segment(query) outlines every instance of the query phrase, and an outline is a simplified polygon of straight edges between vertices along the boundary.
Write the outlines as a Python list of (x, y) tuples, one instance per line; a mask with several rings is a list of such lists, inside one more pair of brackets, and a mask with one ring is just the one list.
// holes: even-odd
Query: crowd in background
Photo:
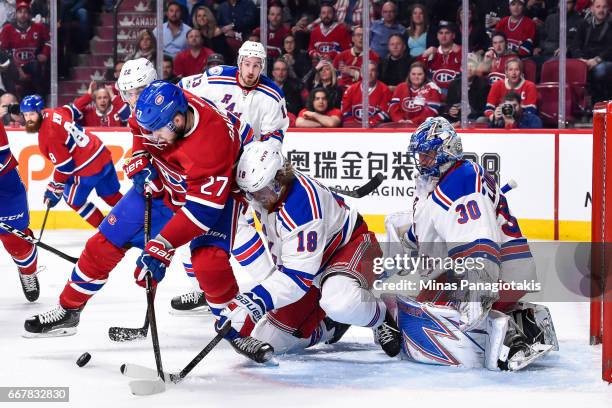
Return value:
[[(370, 47), (367, 83), (369, 91), (369, 126), (415, 127), (428, 116), (441, 115), (457, 124), (461, 116), (461, 25), (463, 14), (460, 0), (370, 0)], [(268, 3), (267, 54), (266, 72), (285, 93), (288, 111), (292, 113), (292, 125), (299, 127), (360, 127), (363, 115), (361, 73), (363, 51), (362, 0), (337, 0), (333, 2), (309, 0), (282, 0)], [(542, 128), (549, 117), (545, 109), (547, 100), (556, 98), (557, 87), (549, 86), (550, 65), (559, 55), (559, 0), (470, 0), (468, 49), (469, 119), (472, 126), (503, 128)], [(162, 28), (140, 30), (129, 59), (143, 57), (156, 62), (158, 29), (163, 31), (163, 78), (174, 82), (218, 64), (234, 65), (240, 45), (246, 40), (260, 41), (258, 4), (252, 0), (165, 1), (165, 21)], [(568, 82), (568, 94), (578, 116), (589, 117), (593, 103), (611, 98), (612, 60), (612, 19), (609, 14), (611, 0), (567, 0), (567, 57), (573, 60), (572, 73), (585, 71), (585, 83)], [(0, 32), (0, 88), (18, 100), (22, 95), (33, 92), (48, 93), (48, 29), (44, 23), (49, 11), (35, 8), (37, 1), (17, 0), (11, 15), (11, 0), (0, 0), (0, 18), (6, 14), (7, 22)], [(80, 0), (60, 0), (60, 15), (63, 23), (61, 47), (87, 53), (87, 41), (93, 36), (91, 18), (93, 13), (112, 8), (113, 1), (91, 2)], [(31, 53), (14, 54), (11, 33), (26, 30), (39, 32), (38, 43)], [(103, 87), (90, 86), (87, 93), (95, 106), (97, 93), (105, 94), (109, 113), (115, 96)], [(7, 97), (0, 107), (4, 124), (18, 123), (18, 116), (11, 116), (6, 109), (12, 99)], [(118, 61), (111, 76), (117, 76), (123, 62)], [(8, 75), (17, 75), (18, 81), (4, 81)]]

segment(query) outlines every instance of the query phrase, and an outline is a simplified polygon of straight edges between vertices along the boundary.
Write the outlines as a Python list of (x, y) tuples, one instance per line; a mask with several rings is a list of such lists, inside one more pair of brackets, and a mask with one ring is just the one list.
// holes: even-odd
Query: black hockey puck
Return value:
[(76, 363), (79, 367), (83, 367), (84, 366), (90, 361), (91, 357), (91, 356), (88, 352), (84, 352), (77, 360)]

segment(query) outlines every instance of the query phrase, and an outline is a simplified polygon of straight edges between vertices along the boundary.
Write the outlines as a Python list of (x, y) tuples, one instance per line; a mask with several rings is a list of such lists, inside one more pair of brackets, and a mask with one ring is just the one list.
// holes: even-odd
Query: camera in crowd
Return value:
[(7, 112), (10, 114), (19, 115), (20, 113), (20, 107), (19, 103), (10, 103), (6, 106), (7, 108)]
[(514, 115), (514, 108), (513, 104), (509, 103), (503, 103), (501, 109), (503, 116), (510, 117)]

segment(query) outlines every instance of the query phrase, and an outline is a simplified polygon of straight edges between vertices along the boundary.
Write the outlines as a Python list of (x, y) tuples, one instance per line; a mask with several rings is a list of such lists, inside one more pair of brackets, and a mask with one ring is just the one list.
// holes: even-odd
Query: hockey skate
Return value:
[(272, 346), (257, 339), (250, 336), (246, 336), (244, 337), (238, 337), (230, 341), (230, 343), (235, 350), (239, 353), (258, 363), (263, 364), (270, 363), (274, 364), (273, 357), (274, 350)]
[(504, 343), (508, 350), (506, 359), (500, 359), (497, 366), (504, 371), (517, 371), (526, 367), (547, 353), (555, 347), (551, 344), (544, 344), (539, 342), (529, 343), (532, 339), (523, 333), (512, 320), (511, 322)]
[(32, 317), (26, 320), (24, 324), (25, 332), (22, 336), (27, 338), (68, 336), (76, 334), (78, 324), (80, 317), (80, 309), (64, 309), (61, 305), (57, 305), (55, 308), (48, 311)]
[(331, 336), (329, 340), (325, 341), (325, 344), (334, 344), (339, 341), (350, 327), (349, 324), (340, 323), (333, 320), (326, 316), (323, 321), (323, 322), (327, 331)]
[(203, 292), (197, 291), (193, 291), (172, 298), (171, 303), (171, 308), (170, 313), (174, 315), (180, 315), (184, 316), (195, 315), (207, 315), (211, 314), (210, 308), (208, 306)]
[(34, 302), (39, 298), (40, 292), (40, 287), (36, 272), (29, 275), (23, 274), (19, 272), (20, 281), (21, 283), (22, 289), (26, 298), (30, 302)]
[(387, 311), (384, 322), (374, 330), (375, 339), (389, 357), (395, 357), (400, 353), (401, 347), (401, 334), (396, 322), (389, 312)]

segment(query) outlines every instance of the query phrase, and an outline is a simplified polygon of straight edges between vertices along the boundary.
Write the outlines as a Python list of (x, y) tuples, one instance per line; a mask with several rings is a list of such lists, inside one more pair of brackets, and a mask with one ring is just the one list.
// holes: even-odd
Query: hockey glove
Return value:
[(133, 181), (134, 187), (140, 194), (144, 194), (144, 186), (148, 183), (151, 188), (154, 197), (161, 195), (163, 191), (163, 186), (156, 169), (145, 155), (141, 155), (132, 158), (124, 164), (123, 169), (125, 175)]
[(251, 332), (255, 324), (266, 314), (266, 307), (263, 301), (251, 292), (245, 292), (236, 296), (221, 312), (218, 320), (216, 324), (216, 330), (220, 331), (222, 327), (230, 321), (232, 328), (225, 337), (230, 340), (234, 338), (248, 336)]
[(145, 276), (147, 272), (151, 273), (151, 276), (155, 284), (159, 283), (164, 278), (167, 268), (170, 264), (175, 252), (175, 248), (170, 245), (166, 240), (159, 236), (147, 243), (141, 255), (137, 261), (137, 267), (134, 273), (135, 279), (140, 286), (145, 286)]
[(48, 185), (46, 190), (44, 194), (44, 203), (47, 207), (51, 208), (57, 205), (62, 197), (65, 188), (65, 184), (54, 181), (50, 181)]

